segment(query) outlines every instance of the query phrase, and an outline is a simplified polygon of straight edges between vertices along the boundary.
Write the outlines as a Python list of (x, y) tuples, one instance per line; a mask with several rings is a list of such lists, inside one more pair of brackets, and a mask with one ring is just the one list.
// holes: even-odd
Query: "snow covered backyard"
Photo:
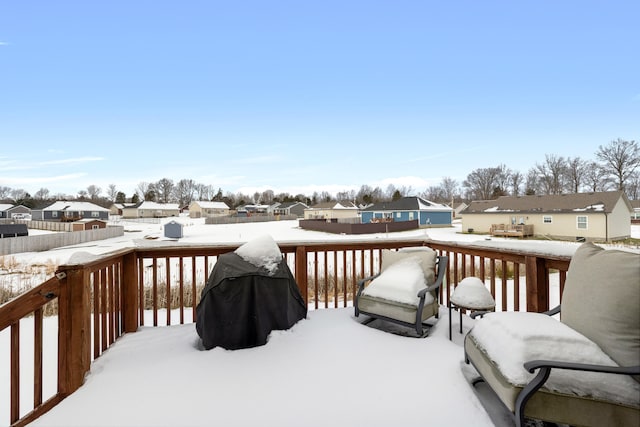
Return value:
[[(464, 335), (457, 332), (458, 318), (453, 316), (453, 341), (448, 340), (448, 310), (441, 306), (439, 319), (425, 340), (385, 332), (379, 328), (362, 325), (353, 315), (353, 308), (347, 308), (312, 311), (289, 330), (273, 332), (266, 346), (232, 351), (217, 348), (204, 352), (193, 324), (164, 327), (141, 327), (137, 333), (126, 334), (94, 361), (83, 386), (31, 425), (38, 426), (192, 426), (217, 424), (226, 426), (267, 425), (282, 426), (371, 425), (376, 426), (429, 424), (489, 426), (494, 425), (464, 376), (462, 340)], [(298, 229), (296, 221), (210, 226), (182, 217), (185, 225), (183, 243), (204, 244), (221, 243), (240, 244), (266, 233), (278, 242), (361, 240), (362, 236), (331, 235)], [(59, 265), (90, 254), (103, 254), (123, 247), (171, 244), (171, 239), (162, 238), (162, 224), (124, 224), (126, 236), (40, 253), (15, 254), (16, 261), (30, 264), (53, 258)], [(409, 238), (467, 242), (490, 247), (524, 247), (528, 250), (570, 256), (580, 244), (568, 242), (514, 241), (460, 233), (460, 225), (450, 228), (372, 235), (366, 239)], [(0, 402), (9, 402), (9, 333), (6, 329), (0, 333), (0, 368)], [(46, 318), (44, 326), (45, 372), (55, 372), (57, 348), (55, 318)], [(32, 378), (32, 340), (23, 339), (21, 345), (23, 378)], [(44, 377), (44, 399), (55, 391), (55, 378)], [(21, 321), (21, 336), (32, 336), (32, 317)], [(8, 404), (0, 406), (0, 425), (9, 424)], [(32, 400), (33, 391), (25, 387), (21, 391), (22, 401)], [(475, 320), (465, 317), (463, 323), (464, 333), (473, 326)], [(640, 227), (634, 226), (634, 237), (638, 237)]]

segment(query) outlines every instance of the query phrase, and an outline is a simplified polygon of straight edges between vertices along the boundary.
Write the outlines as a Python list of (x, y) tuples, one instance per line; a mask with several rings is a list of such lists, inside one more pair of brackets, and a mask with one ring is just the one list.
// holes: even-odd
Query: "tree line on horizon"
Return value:
[(302, 202), (310, 206), (321, 202), (338, 201), (349, 201), (362, 205), (394, 200), (407, 196), (418, 196), (437, 203), (466, 202), (474, 200), (490, 200), (501, 196), (540, 195), (550, 195), (617, 190), (624, 190), (630, 200), (640, 199), (640, 147), (635, 140), (627, 141), (619, 138), (606, 145), (600, 145), (595, 154), (595, 160), (586, 160), (579, 157), (564, 157), (546, 153), (544, 161), (537, 163), (524, 174), (510, 169), (504, 163), (494, 167), (479, 168), (471, 171), (461, 183), (449, 177), (444, 177), (438, 185), (430, 186), (420, 192), (409, 186), (397, 187), (391, 184), (384, 189), (363, 185), (357, 190), (347, 190), (332, 194), (326, 191), (315, 192), (311, 195), (282, 193), (277, 194), (271, 190), (249, 194), (226, 192), (212, 185), (197, 183), (191, 179), (182, 179), (176, 182), (168, 178), (163, 178), (156, 182), (140, 182), (130, 197), (118, 190), (115, 184), (110, 184), (103, 196), (103, 190), (95, 185), (90, 185), (73, 196), (61, 194), (53, 196), (47, 188), (42, 188), (32, 195), (25, 191), (0, 185), (0, 199), (32, 208), (41, 208), (57, 200), (89, 201), (108, 208), (112, 203), (138, 203), (142, 201), (152, 201), (162, 203), (176, 203), (183, 207), (196, 200), (224, 201), (231, 209), (247, 204), (271, 204), (275, 202)]

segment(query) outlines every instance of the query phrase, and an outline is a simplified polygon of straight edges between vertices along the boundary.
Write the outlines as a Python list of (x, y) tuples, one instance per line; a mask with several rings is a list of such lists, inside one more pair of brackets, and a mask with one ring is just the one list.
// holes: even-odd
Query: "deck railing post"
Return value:
[(91, 356), (91, 329), (90, 316), (91, 312), (90, 301), (89, 271), (81, 267), (74, 267), (55, 274), (62, 280), (59, 297), (58, 368), (58, 391), (63, 395), (68, 395), (75, 391), (84, 383), (85, 374), (90, 370)]
[(295, 278), (299, 288), (305, 304), (308, 304), (308, 286), (307, 282), (308, 278), (307, 271), (307, 254), (305, 246), (296, 246), (295, 273)]
[(542, 312), (549, 309), (549, 279), (548, 270), (545, 264), (545, 259), (535, 256), (525, 256), (526, 276), (527, 302), (526, 311), (533, 312)]
[(138, 262), (136, 253), (133, 251), (123, 256), (122, 269), (122, 313), (123, 329), (125, 333), (135, 332), (138, 328), (139, 324), (138, 314), (139, 308), (138, 293), (138, 273), (137, 268)]

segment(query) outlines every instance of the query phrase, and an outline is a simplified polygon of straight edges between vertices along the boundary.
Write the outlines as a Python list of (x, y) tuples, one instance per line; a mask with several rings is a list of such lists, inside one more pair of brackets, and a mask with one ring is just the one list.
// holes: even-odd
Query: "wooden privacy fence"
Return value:
[[(77, 264), (60, 266), (55, 277), (0, 307), (0, 331), (10, 327), (10, 366), (0, 368), (10, 370), (11, 386), (8, 423), (15, 426), (25, 425), (49, 410), (81, 386), (93, 360), (97, 358), (123, 334), (135, 332), (140, 326), (195, 322), (195, 310), (201, 290), (219, 255), (234, 250), (238, 246), (171, 246), (124, 249)], [(421, 246), (428, 246), (449, 257), (445, 286), (441, 288), (441, 303), (446, 305), (455, 285), (465, 277), (474, 276), (483, 278), (497, 302), (497, 310), (512, 310), (543, 311), (549, 309), (549, 299), (559, 301), (570, 259), (566, 257), (531, 253), (516, 250), (485, 248), (455, 243), (426, 240), (388, 240), (371, 242), (283, 243), (280, 247), (310, 309), (346, 307), (351, 304), (358, 279), (379, 272), (381, 250)], [(43, 351), (42, 336), (43, 306), (56, 302), (58, 306), (58, 336), (55, 392), (43, 399)], [(21, 320), (33, 316), (33, 378), (24, 378), (21, 374)], [(22, 387), (33, 388), (33, 402), (26, 402), (20, 391)], [(558, 276), (558, 286), (551, 296), (550, 278), (552, 274)]]
[(123, 236), (124, 234), (124, 227), (120, 226), (110, 226), (102, 229), (78, 231), (66, 232), (62, 232), (51, 234), (46, 234), (31, 236), (14, 237), (10, 238), (0, 239), (0, 255), (9, 255), (15, 253), (44, 251), (59, 247)]

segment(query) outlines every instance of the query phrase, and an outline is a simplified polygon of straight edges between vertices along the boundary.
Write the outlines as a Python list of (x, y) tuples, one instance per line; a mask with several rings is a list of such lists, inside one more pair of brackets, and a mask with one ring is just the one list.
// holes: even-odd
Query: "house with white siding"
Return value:
[(631, 217), (633, 210), (629, 200), (623, 191), (612, 191), (570, 194), (552, 195), (503, 196), (493, 200), (472, 201), (462, 213), (462, 232), (490, 233), (493, 226), (528, 226), (534, 236), (547, 237), (556, 239), (571, 240), (601, 241), (606, 242), (629, 238), (631, 231)]
[(149, 201), (144, 201), (132, 206), (125, 206), (122, 210), (122, 218), (154, 218), (175, 217), (179, 216), (180, 212), (179, 205), (171, 203), (160, 203)]
[(317, 204), (305, 209), (304, 210), (304, 219), (343, 220), (349, 219), (354, 220), (359, 219), (359, 208), (351, 202), (334, 202), (326, 202)]
[(207, 218), (224, 216), (228, 216), (230, 212), (230, 208), (226, 203), (217, 201), (194, 201), (189, 204), (188, 210), (190, 218)]

